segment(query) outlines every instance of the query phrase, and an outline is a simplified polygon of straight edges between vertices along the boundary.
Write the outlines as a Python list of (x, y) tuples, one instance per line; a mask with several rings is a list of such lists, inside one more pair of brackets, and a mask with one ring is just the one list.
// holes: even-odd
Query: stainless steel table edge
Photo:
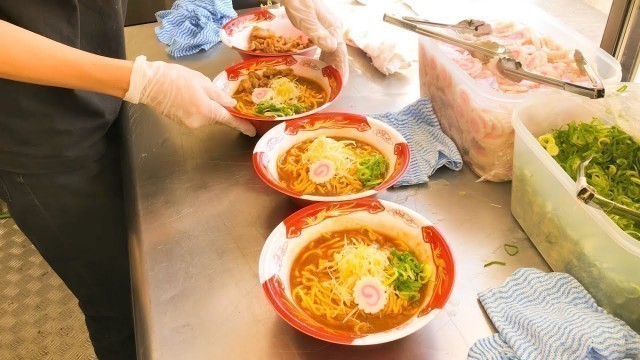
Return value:
[[(490, 335), (495, 331), (477, 302), (477, 292), (500, 284), (518, 267), (549, 268), (510, 214), (510, 184), (478, 183), (476, 176), (466, 169), (459, 172), (441, 168), (432, 176), (429, 184), (393, 189), (384, 192), (378, 197), (407, 206), (429, 218), (444, 235), (452, 249), (456, 263), (456, 284), (451, 298), (444, 310), (427, 326), (409, 337), (387, 344), (365, 347), (347, 347), (325, 343), (297, 332), (280, 319), (264, 298), (257, 274), (257, 262), (264, 241), (272, 229), (297, 208), (291, 201), (263, 184), (252, 171), (251, 154), (254, 141), (224, 127), (214, 126), (194, 131), (184, 129), (139, 105), (131, 109), (129, 119), (123, 124), (128, 174), (131, 264), (138, 353), (140, 359), (340, 359), (364, 357), (374, 359), (464, 359), (470, 345), (478, 339)], [(386, 77), (377, 72), (360, 50), (350, 49), (351, 76), (343, 92), (329, 110), (371, 114), (397, 110), (419, 97), (419, 80), (417, 66), (401, 73)], [(241, 58), (221, 43), (208, 51), (177, 60), (169, 57), (153, 32), (156, 23), (126, 28), (127, 57), (131, 59), (144, 53), (149, 59), (180, 63), (212, 77)], [(504, 254), (503, 244), (507, 242), (517, 244), (521, 250), (515, 258)], [(495, 260), (505, 261), (507, 265), (484, 268), (483, 264)]]

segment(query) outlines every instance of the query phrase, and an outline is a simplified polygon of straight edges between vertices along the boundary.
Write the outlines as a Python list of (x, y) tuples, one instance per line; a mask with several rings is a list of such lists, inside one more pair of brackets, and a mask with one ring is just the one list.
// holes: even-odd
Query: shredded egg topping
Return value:
[(278, 105), (285, 105), (290, 103), (296, 101), (301, 92), (300, 86), (295, 82), (287, 78), (283, 77), (279, 77), (272, 80), (269, 84), (269, 88), (273, 91), (273, 95), (272, 102)]
[(307, 150), (302, 156), (303, 163), (312, 164), (320, 160), (325, 160), (333, 163), (335, 170), (335, 176), (344, 176), (349, 173), (353, 166), (357, 166), (357, 160), (353, 150), (352, 150), (355, 145), (355, 141), (345, 140), (338, 141), (324, 136), (320, 136), (313, 141), (309, 146)]

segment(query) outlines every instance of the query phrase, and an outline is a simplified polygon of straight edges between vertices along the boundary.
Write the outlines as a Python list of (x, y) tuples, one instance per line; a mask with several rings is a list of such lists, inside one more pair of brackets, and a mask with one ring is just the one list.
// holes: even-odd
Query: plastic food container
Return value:
[[(462, 70), (441, 50), (439, 42), (423, 36), (419, 41), (419, 50), (421, 94), (431, 98), (435, 112), (445, 133), (456, 143), (466, 163), (482, 180), (497, 181), (507, 181), (511, 179), (513, 154), (513, 129), (511, 123), (512, 114), (515, 108), (537, 91), (523, 94), (506, 94), (480, 84)], [(479, 2), (462, 3), (458, 6), (425, 5), (421, 8), (431, 21), (454, 23), (467, 18), (481, 19), (490, 22), (500, 20), (510, 20), (529, 27), (544, 36), (550, 36), (565, 48), (581, 50), (587, 60), (596, 68), (604, 83), (621, 81), (621, 66), (615, 59), (582, 36), (538, 8), (521, 2), (497, 3), (483, 1)]]
[(513, 118), (515, 133), (515, 142), (511, 207), (512, 213), (548, 263), (554, 270), (571, 274), (585, 287), (602, 307), (615, 316), (625, 321), (636, 331), (640, 331), (640, 242), (625, 233), (602, 211), (580, 202), (576, 197), (576, 184), (537, 141), (537, 137), (572, 121), (587, 122), (596, 117), (606, 123), (617, 124), (627, 131), (628, 121), (640, 121), (640, 84), (628, 84), (629, 88), (623, 93), (615, 93), (615, 87), (606, 89), (613, 95), (611, 99), (593, 100), (556, 93), (540, 94), (515, 112)]

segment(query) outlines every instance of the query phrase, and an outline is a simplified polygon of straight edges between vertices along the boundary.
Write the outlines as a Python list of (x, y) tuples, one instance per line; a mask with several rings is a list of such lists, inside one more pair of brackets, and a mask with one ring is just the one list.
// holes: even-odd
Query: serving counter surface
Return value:
[[(534, 267), (548, 271), (548, 266), (512, 217), (510, 211), (510, 183), (476, 183), (477, 177), (466, 168), (459, 172), (440, 168), (428, 184), (384, 191), (379, 197), (414, 209), (435, 223), (450, 245), (456, 264), (455, 288), (445, 309), (423, 329), (408, 337), (391, 343), (365, 347), (351, 347), (329, 344), (300, 333), (280, 319), (265, 298), (257, 275), (258, 261), (263, 243), (273, 228), (297, 208), (290, 200), (261, 182), (253, 170), (251, 156), (255, 141), (224, 127), (214, 126), (194, 131), (188, 130), (159, 117), (142, 106), (132, 108), (129, 120), (123, 126), (127, 147), (131, 259), (138, 352), (140, 359), (425, 359), (464, 359), (472, 342), (495, 332), (477, 300), (478, 291), (499, 285), (518, 267)], [(400, 109), (420, 96), (417, 66), (401, 74), (386, 77), (378, 73), (359, 50), (350, 49), (351, 74), (348, 84), (329, 110), (370, 114)], [(150, 60), (177, 62), (212, 77), (241, 59), (236, 52), (220, 44), (208, 51), (176, 61), (168, 56), (154, 34), (155, 23), (126, 28), (127, 57), (131, 59), (143, 53)], [(504, 252), (503, 245), (508, 242), (518, 245), (519, 253), (511, 258)], [(505, 261), (507, 266), (482, 266), (493, 260)]]

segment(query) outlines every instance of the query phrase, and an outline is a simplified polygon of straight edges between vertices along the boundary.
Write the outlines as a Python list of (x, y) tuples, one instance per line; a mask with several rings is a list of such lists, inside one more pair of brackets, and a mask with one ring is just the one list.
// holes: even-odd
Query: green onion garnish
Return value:
[(501, 261), (491, 261), (491, 262), (484, 264), (484, 266), (485, 268), (493, 265), (502, 265), (502, 266), (506, 265), (506, 263)]
[(506, 253), (510, 256), (514, 256), (518, 254), (519, 250), (519, 247), (515, 245), (509, 244), (504, 244), (504, 249)]
[[(585, 170), (585, 175), (587, 183), (595, 188), (596, 192), (607, 199), (633, 209), (640, 210), (640, 143), (617, 126), (606, 125), (595, 117), (591, 122), (585, 123), (572, 122), (559, 129), (553, 131), (538, 138), (539, 143), (549, 151), (552, 144), (558, 149), (554, 158), (570, 177), (575, 180), (581, 163), (585, 160), (591, 158)], [(640, 241), (640, 223), (636, 222), (629, 218), (610, 213), (604, 208), (605, 213), (623, 230), (636, 239)], [(627, 86), (623, 86), (617, 91), (624, 91)]]
[(360, 181), (363, 185), (367, 189), (375, 187), (383, 181), (383, 177), (387, 169), (387, 162), (382, 155), (378, 154), (373, 156), (361, 159), (358, 163), (358, 168), (357, 175)]

